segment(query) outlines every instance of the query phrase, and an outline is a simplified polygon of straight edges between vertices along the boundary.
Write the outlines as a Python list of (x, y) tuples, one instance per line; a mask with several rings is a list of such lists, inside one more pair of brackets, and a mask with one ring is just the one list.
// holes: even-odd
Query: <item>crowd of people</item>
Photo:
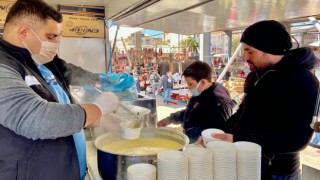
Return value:
[[(0, 178), (5, 179), (17, 179), (21, 177), (27, 179), (84, 179), (86, 175), (86, 157), (84, 128), (101, 126), (106, 129), (108, 118), (119, 106), (119, 99), (113, 92), (105, 92), (99, 95), (94, 101), (80, 104), (73, 101), (68, 85), (86, 85), (104, 81), (103, 77), (66, 62), (57, 56), (57, 52), (61, 38), (62, 15), (54, 9), (41, 0), (17, 0), (8, 13), (4, 26), (3, 36), (0, 40), (0, 107), (1, 111), (0, 126), (0, 146), (4, 148), (0, 152)], [(316, 102), (319, 85), (319, 81), (311, 71), (318, 65), (318, 60), (310, 49), (305, 47), (292, 49), (291, 37), (282, 24), (273, 20), (266, 20), (255, 23), (244, 30), (240, 40), (243, 45), (243, 58), (248, 64), (251, 71), (247, 77), (244, 87), (245, 95), (237, 111), (233, 113), (234, 103), (225, 87), (211, 81), (212, 71), (207, 63), (200, 61), (194, 61), (182, 72), (192, 96), (184, 110), (174, 113), (158, 122), (157, 127), (163, 127), (173, 123), (181, 123), (185, 133), (190, 139), (192, 143), (203, 144), (201, 133), (206, 128), (217, 128), (227, 132), (222, 134), (212, 134), (213, 137), (229, 142), (248, 141), (259, 144), (262, 148), (261, 180), (276, 180), (280, 179), (297, 180), (301, 179), (299, 152), (309, 144), (313, 134), (313, 130), (310, 126)], [(170, 71), (162, 77), (156, 71), (149, 77), (153, 90), (154, 95), (162, 86), (164, 90), (164, 103), (168, 103), (168, 99), (172, 89), (174, 80)], [(318, 143), (319, 134), (316, 133), (314, 142)]]

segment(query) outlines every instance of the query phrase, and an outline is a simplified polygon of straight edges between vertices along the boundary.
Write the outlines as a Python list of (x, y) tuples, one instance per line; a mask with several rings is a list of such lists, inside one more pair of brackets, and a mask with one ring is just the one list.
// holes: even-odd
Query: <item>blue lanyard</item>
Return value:
[[(59, 103), (64, 104), (70, 104), (70, 100), (67, 94), (63, 89), (58, 83), (55, 78), (53, 74), (48, 68), (43, 65), (39, 65), (38, 68), (43, 77), (46, 81), (50, 88), (54, 93), (58, 99)], [(73, 134), (73, 136), (77, 152), (79, 164), (80, 172), (80, 180), (84, 180), (86, 173), (86, 167), (87, 169), (86, 162), (86, 145), (85, 138), (83, 130), (80, 131), (80, 132)]]

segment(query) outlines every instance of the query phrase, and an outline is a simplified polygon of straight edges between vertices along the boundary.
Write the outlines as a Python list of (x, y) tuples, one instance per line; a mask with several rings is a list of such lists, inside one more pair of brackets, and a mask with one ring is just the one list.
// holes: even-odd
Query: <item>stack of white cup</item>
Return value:
[(184, 150), (184, 154), (186, 154), (188, 158), (189, 164), (189, 180), (211, 180), (213, 179), (212, 168), (212, 152), (208, 149), (201, 147), (189, 147)]
[(237, 168), (237, 180), (249, 180), (247, 179), (254, 180), (260, 180), (261, 178), (261, 146), (257, 144), (251, 142), (239, 141), (240, 142), (235, 142), (234, 145), (236, 149), (237, 163), (236, 162)]
[(132, 165), (127, 168), (127, 180), (156, 180), (156, 167), (150, 164), (144, 163), (140, 163)]
[(212, 141), (207, 144), (207, 148), (211, 150), (213, 154), (213, 160), (212, 158), (213, 164), (213, 179), (216, 180), (236, 180), (236, 150), (234, 144), (230, 142), (222, 141)]
[(188, 180), (188, 159), (186, 155), (184, 155), (181, 151), (175, 150), (168, 150), (158, 153), (157, 158), (157, 164), (158, 176), (157, 174), (158, 180)]

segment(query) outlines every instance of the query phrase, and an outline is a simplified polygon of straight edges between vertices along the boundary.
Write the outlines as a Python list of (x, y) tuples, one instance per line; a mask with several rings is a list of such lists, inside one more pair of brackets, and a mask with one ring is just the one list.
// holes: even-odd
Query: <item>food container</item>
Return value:
[[(105, 180), (126, 180), (127, 176), (126, 172), (128, 167), (134, 164), (141, 163), (148, 163), (153, 165), (157, 167), (157, 154), (153, 153), (142, 155), (127, 155), (119, 153), (113, 153), (106, 151), (103, 147), (108, 144), (122, 140), (121, 136), (110, 133), (106, 133), (98, 136), (94, 141), (94, 145), (97, 149), (98, 170), (101, 177)], [(185, 146), (189, 144), (189, 138), (185, 135), (181, 133), (168, 129), (164, 128), (141, 128), (140, 138), (157, 138), (169, 140), (181, 144), (178, 150), (182, 150)]]
[[(128, 139), (135, 139), (139, 138), (141, 130), (141, 127), (133, 127), (135, 124), (131, 122), (122, 122), (121, 124), (120, 122), (121, 129), (121, 133), (123, 138)], [(134, 125), (131, 125), (132, 124)]]

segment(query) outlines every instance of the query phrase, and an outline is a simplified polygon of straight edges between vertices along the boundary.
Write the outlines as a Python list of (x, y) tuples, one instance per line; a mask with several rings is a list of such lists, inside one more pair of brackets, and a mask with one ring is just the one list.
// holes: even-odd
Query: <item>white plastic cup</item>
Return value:
[(178, 150), (166, 150), (164, 151), (163, 151), (157, 154), (157, 158), (161, 160), (168, 161), (172, 161), (176, 162), (181, 161), (185, 161), (187, 158), (183, 152)]
[(141, 127), (137, 128), (131, 128), (127, 127), (125, 122), (121, 122), (123, 123), (120, 123), (121, 129), (121, 134), (123, 138), (128, 139), (138, 139), (140, 137)]
[(156, 167), (153, 165), (145, 163), (140, 163), (132, 165), (127, 168), (127, 179), (130, 180), (144, 179), (149, 180), (156, 180)]
[(203, 130), (201, 134), (203, 138), (204, 144), (205, 148), (206, 147), (208, 142), (213, 141), (220, 141), (220, 139), (213, 138), (212, 135), (212, 134), (217, 133), (226, 133), (222, 130), (214, 128), (209, 128), (211, 129), (207, 129)]

